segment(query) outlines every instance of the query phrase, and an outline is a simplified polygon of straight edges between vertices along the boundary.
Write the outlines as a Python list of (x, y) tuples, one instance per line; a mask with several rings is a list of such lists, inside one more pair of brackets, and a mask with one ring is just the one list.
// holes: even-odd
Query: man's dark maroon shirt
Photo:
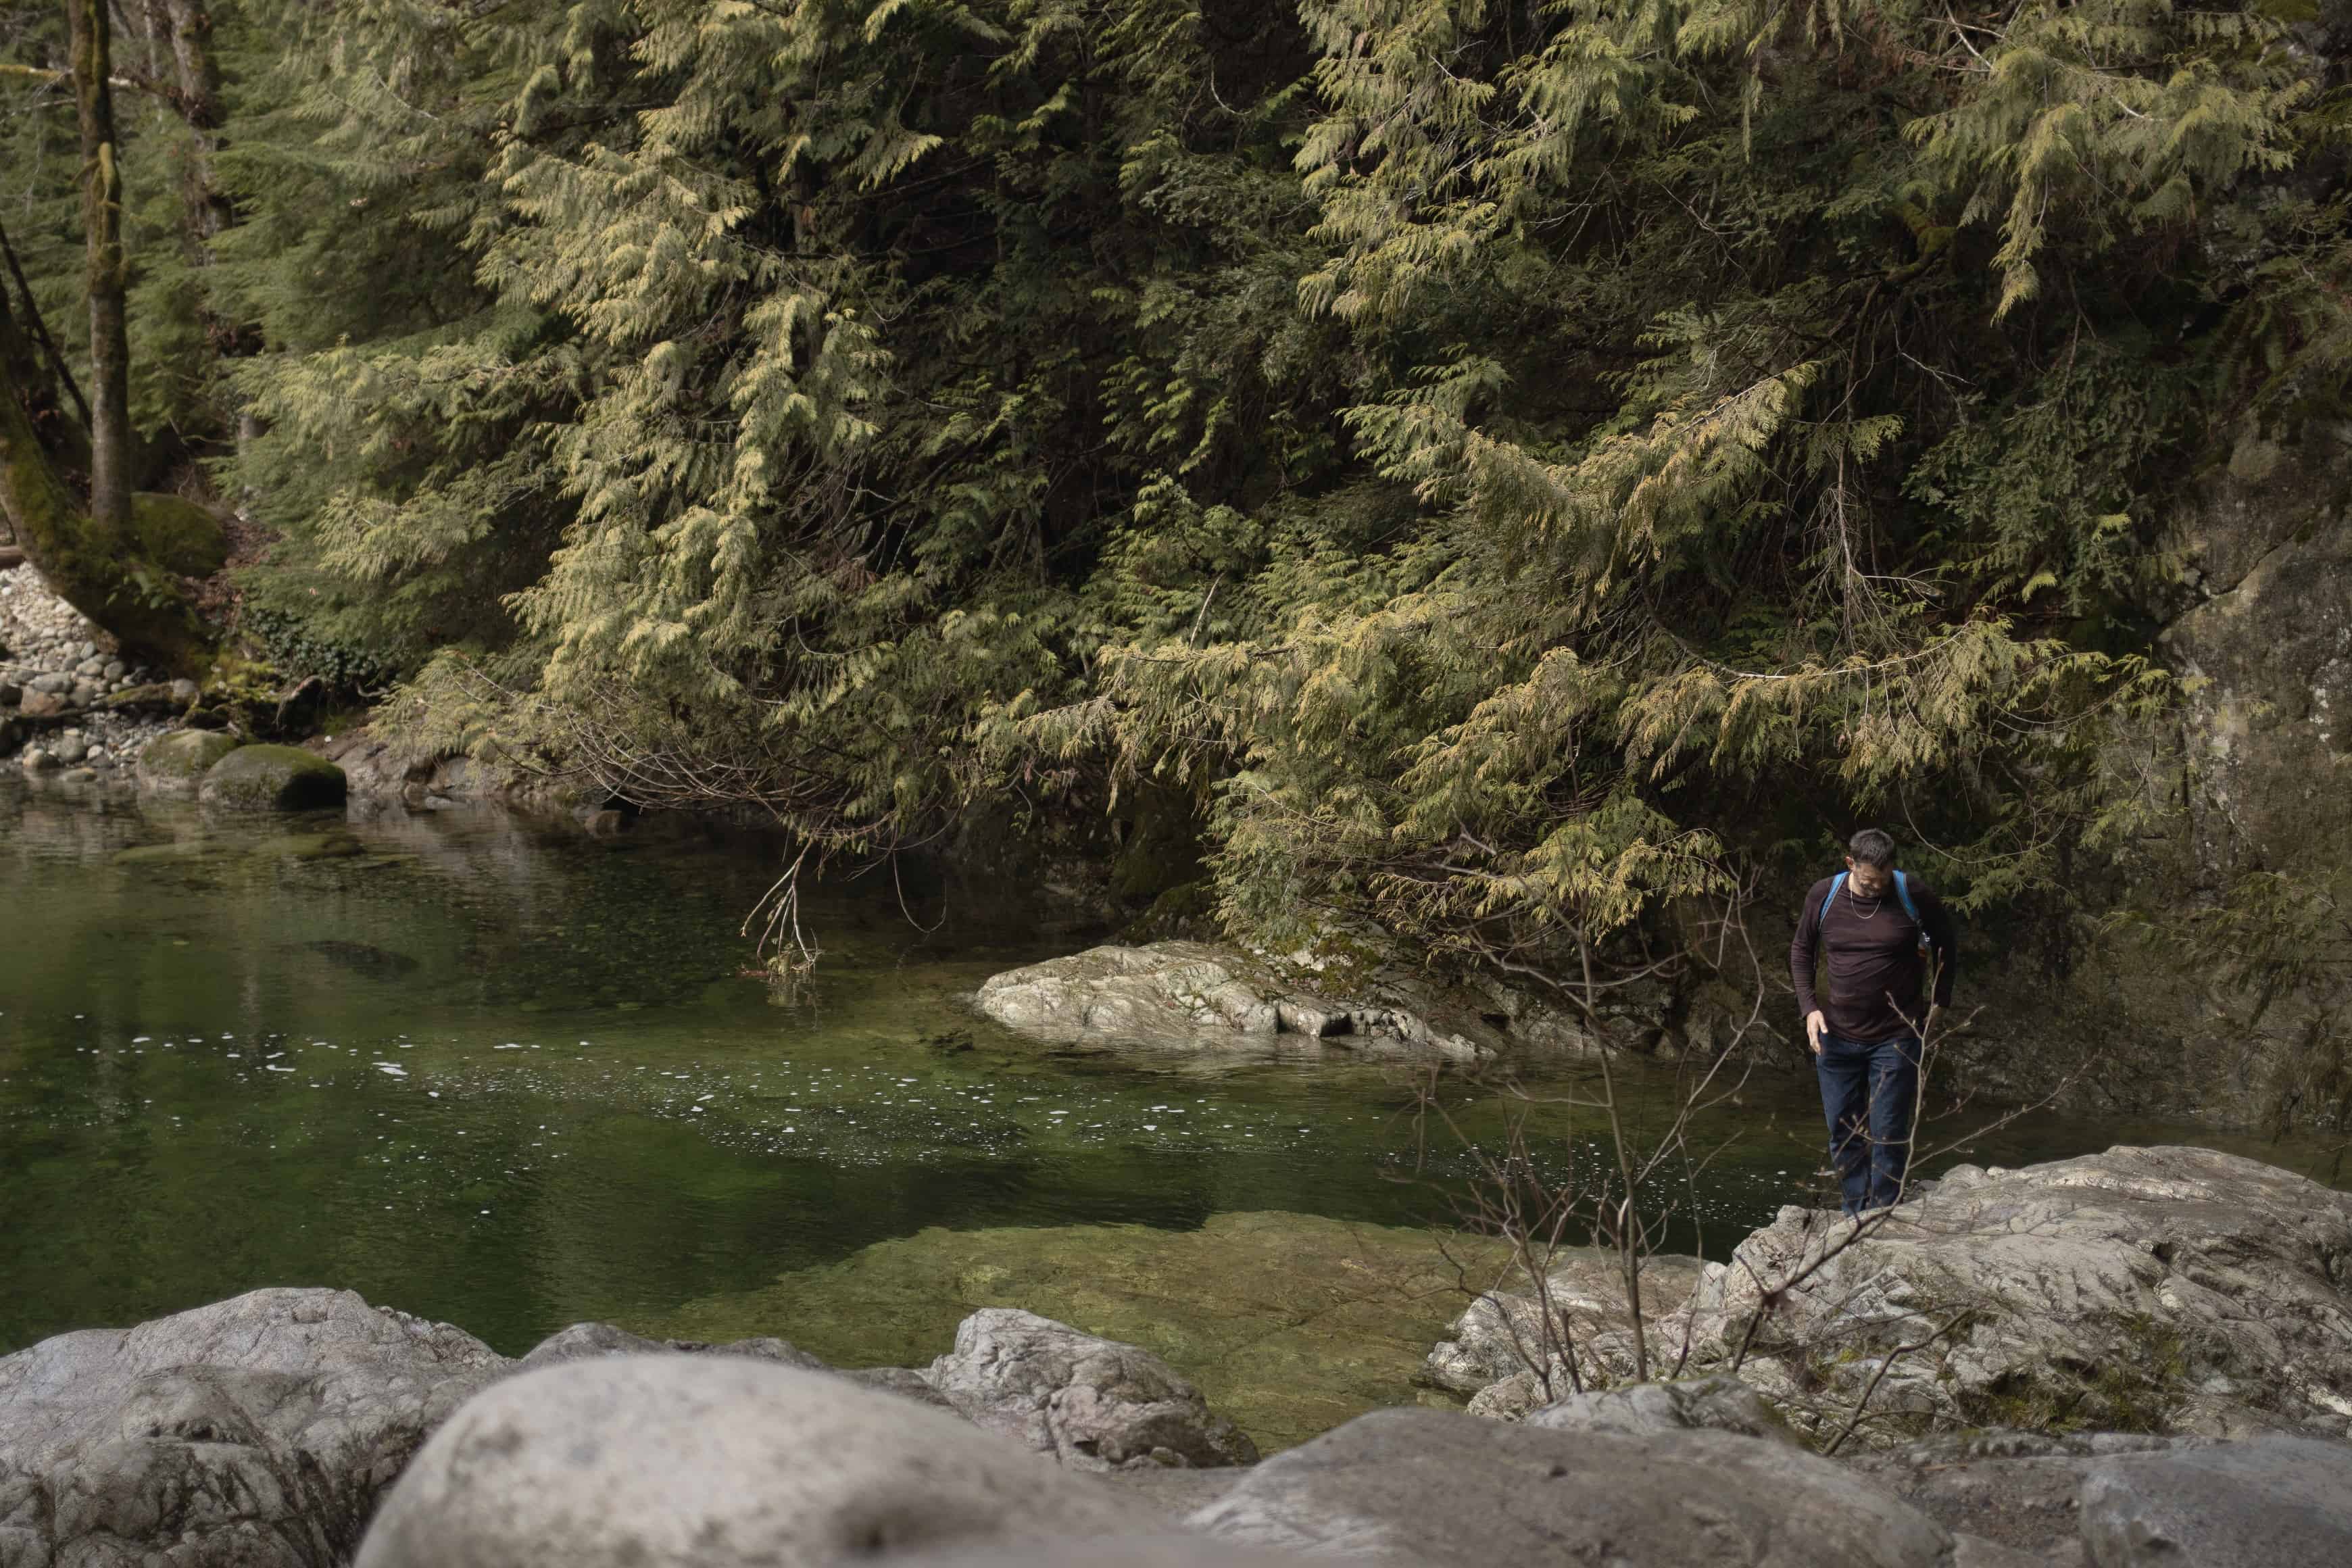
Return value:
[[(1915, 1031), (1924, 1014), (1920, 1002), (1926, 966), (1918, 945), (1923, 928), (1938, 964), (1934, 1004), (1949, 1005), (1955, 973), (1955, 930), (1949, 912), (1934, 892), (1915, 876), (1906, 882), (1918, 919), (1913, 921), (1891, 884), (1881, 900), (1855, 899), (1850, 877), (1823, 914), (1835, 878), (1817, 881), (1807, 896), (1790, 952), (1801, 1021), (1819, 1007), (1832, 1034), (1854, 1041), (1875, 1042)], [(1816, 1002), (1814, 981), (1817, 952), (1828, 954), (1828, 994), (1825, 1005)]]

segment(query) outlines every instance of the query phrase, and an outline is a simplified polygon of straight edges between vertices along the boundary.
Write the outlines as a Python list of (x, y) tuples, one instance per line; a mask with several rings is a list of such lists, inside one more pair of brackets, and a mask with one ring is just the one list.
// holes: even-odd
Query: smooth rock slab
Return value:
[(2090, 1561), (2099, 1568), (2286, 1568), (2290, 1565), (2352, 1564), (2352, 1445), (2289, 1436), (2267, 1436), (2239, 1444), (2099, 1460), (2082, 1481), (2079, 1524)]
[(609, 1324), (591, 1321), (572, 1324), (544, 1339), (516, 1363), (519, 1371), (534, 1371), (543, 1366), (613, 1355), (669, 1352), (735, 1355), (820, 1372), (831, 1370), (819, 1359), (778, 1338), (761, 1337), (715, 1344), (702, 1342), (651, 1339)]
[(278, 745), (247, 745), (231, 752), (212, 765), (204, 775), (198, 796), (205, 804), (241, 810), (308, 810), (341, 806), (349, 792), (345, 775), (339, 766), (300, 748)]
[(667, 1354), (604, 1357), (555, 1365), (504, 1381), (468, 1402), (420, 1453), (384, 1502), (357, 1556), (357, 1568), (798, 1568), (968, 1542), (1079, 1538), (1150, 1530), (1150, 1521), (1099, 1487), (950, 1415), (832, 1375), (740, 1358)]
[(1396, 1006), (1328, 998), (1286, 979), (1267, 963), (1231, 948), (1193, 942), (1160, 942), (1136, 947), (1108, 945), (992, 976), (977, 992), (980, 1009), (1006, 1026), (1050, 1040), (1066, 1042), (1094, 1038), (1154, 1046), (1197, 1048), (1207, 1046), (1330, 1040), (1360, 1049), (1437, 1052), (1464, 1058), (1477, 1056), (1480, 1047), (1464, 1036), (1434, 1029), (1421, 1015)]
[(28, 1568), (328, 1568), (346, 1563), (378, 1498), (439, 1421), (509, 1363), (459, 1330), (371, 1307), (352, 1291), (268, 1289), (136, 1327), (68, 1332), (0, 1360), (0, 1565)]
[(967, 1419), (1079, 1469), (1107, 1469), (1153, 1465), (1184, 1468), (1246, 1465), (1258, 1459), (1255, 1445), (1229, 1420), (1212, 1413), (1197, 1389), (1156, 1355), (1134, 1346), (1107, 1340), (1018, 1309), (989, 1308), (971, 1315), (958, 1327), (954, 1351), (932, 1363), (925, 1380)]
[(1442, 1568), (1496, 1568), (1500, 1564), (1589, 1563), (1640, 1568), (1946, 1568), (1954, 1538), (1922, 1514), (1871, 1488), (1834, 1463), (1790, 1447), (1710, 1430), (1626, 1435), (1542, 1430), (1429, 1409), (1379, 1411), (1261, 1464), (1223, 1498), (1189, 1517), (1190, 1527), (1251, 1546)]
[(1238, 1549), (1230, 1543), (1173, 1532), (1070, 1542), (1037, 1542), (1011, 1546), (960, 1546), (884, 1559), (890, 1568), (1301, 1568), (1309, 1563), (1329, 1568), (1335, 1560), (1325, 1554), (1310, 1559), (1289, 1553)]

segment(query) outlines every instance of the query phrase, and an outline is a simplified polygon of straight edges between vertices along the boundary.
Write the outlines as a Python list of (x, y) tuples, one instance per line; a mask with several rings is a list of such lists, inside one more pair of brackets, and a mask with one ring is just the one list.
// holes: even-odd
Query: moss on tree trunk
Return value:
[(0, 378), (0, 501), (20, 544), (56, 593), (115, 637), (128, 654), (178, 674), (197, 675), (210, 661), (214, 638), (168, 574), (97, 538), (89, 518), (76, 504), (41, 448), (13, 383)]
[(26, 553), (58, 595), (116, 638), (129, 656), (179, 674), (196, 674), (209, 663), (215, 639), (170, 573), (144, 558), (133, 518), (129, 469), (132, 446), (128, 416), (119, 162), (109, 91), (108, 13), (99, 0), (72, 0), (73, 64), (86, 160), (84, 215), (88, 232), (92, 362), (91, 500), (87, 509), (78, 505), (41, 443), (26, 406), (38, 386), (25, 380), (32, 366), (4, 294), (0, 294), (0, 504)]

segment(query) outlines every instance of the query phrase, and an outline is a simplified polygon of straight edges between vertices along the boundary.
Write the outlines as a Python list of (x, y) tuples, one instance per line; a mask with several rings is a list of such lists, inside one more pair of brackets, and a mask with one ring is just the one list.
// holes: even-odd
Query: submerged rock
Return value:
[(1113, 1039), (1126, 1043), (1191, 1047), (1251, 1040), (1272, 1044), (1278, 1037), (1332, 1041), (1362, 1049), (1423, 1050), (1464, 1058), (1479, 1055), (1483, 1046), (1462, 1033), (1440, 1031), (1416, 1012), (1380, 1003), (1338, 1000), (1286, 978), (1272, 965), (1232, 948), (1193, 942), (1160, 942), (1138, 947), (1108, 945), (995, 975), (982, 984), (976, 999), (982, 1011), (1009, 1027), (1050, 1040)]
[(1380, 1405), (1411, 1402), (1423, 1355), (1463, 1301), (1463, 1271), (1491, 1279), (1506, 1260), (1494, 1243), (1283, 1212), (1217, 1214), (1194, 1230), (1105, 1225), (951, 1230), (938, 1226), (870, 1246), (841, 1261), (792, 1271), (759, 1289), (709, 1298), (668, 1316), (658, 1332), (719, 1340), (784, 1324), (794, 1342), (837, 1366), (926, 1363), (951, 1341), (962, 1318), (985, 1306), (1020, 1307), (1158, 1353), (1265, 1449), (1305, 1441)]
[(347, 785), (343, 771), (339, 766), (300, 748), (277, 745), (246, 745), (227, 753), (205, 773), (199, 794), (205, 804), (243, 810), (307, 810), (341, 806), (346, 798)]
[[(391, 979), (404, 977), (418, 970), (421, 963), (413, 956), (371, 944), (342, 939), (322, 939), (300, 944), (304, 948), (352, 972), (373, 978)], [(315, 853), (297, 856), (302, 858), (335, 858), (363, 853), (363, 846), (351, 839), (349, 850), (338, 849), (335, 854)]]
[(1093, 1483), (948, 1415), (825, 1374), (740, 1358), (664, 1354), (603, 1357), (542, 1368), (502, 1383), (469, 1402), (424, 1449), (385, 1500), (356, 1558), (361, 1568), (791, 1568), (958, 1544), (1097, 1537), (1149, 1530), (1149, 1517)]
[(1148, 1466), (1202, 1468), (1251, 1464), (1259, 1458), (1255, 1444), (1228, 1419), (1213, 1414), (1198, 1391), (1158, 1357), (1134, 1346), (1099, 1338), (1022, 1310), (987, 1309), (971, 1315), (957, 1330), (954, 1351), (932, 1363), (925, 1380), (964, 1416), (1077, 1469), (1112, 1469)]
[(0, 1563), (110, 1568), (152, 1563), (246, 1568), (326, 1568), (347, 1562), (381, 1494), (440, 1421), (509, 1363), (461, 1330), (371, 1307), (349, 1290), (269, 1289), (124, 1330), (88, 1330), (58, 1336), (0, 1360)]
[(1618, 1432), (1545, 1430), (1429, 1410), (1378, 1411), (1266, 1461), (1186, 1521), (1193, 1528), (1246, 1545), (1440, 1568), (1564, 1563), (1740, 1565), (1744, 1568), (1947, 1568), (1956, 1546), (1951, 1535), (1924, 1515), (1872, 1488), (1839, 1465), (1787, 1445), (1714, 1431)]

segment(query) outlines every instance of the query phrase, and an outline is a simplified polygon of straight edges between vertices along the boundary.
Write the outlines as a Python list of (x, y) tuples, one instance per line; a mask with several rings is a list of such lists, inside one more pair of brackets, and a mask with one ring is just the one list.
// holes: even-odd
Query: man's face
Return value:
[(1853, 857), (1847, 857), (1844, 863), (1848, 868), (1851, 887), (1855, 895), (1865, 899), (1883, 897), (1892, 886), (1891, 868), (1878, 867), (1856, 861)]

